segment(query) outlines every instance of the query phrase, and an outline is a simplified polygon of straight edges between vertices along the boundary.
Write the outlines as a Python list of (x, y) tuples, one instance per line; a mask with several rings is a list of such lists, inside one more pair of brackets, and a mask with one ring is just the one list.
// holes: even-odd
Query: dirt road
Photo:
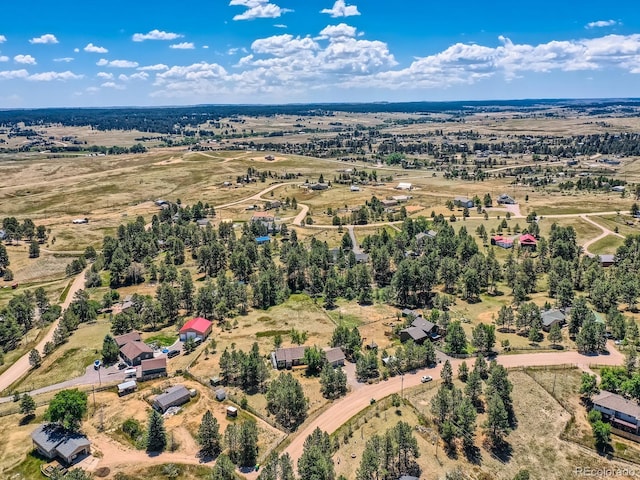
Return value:
[[(29, 354), (27, 353), (21, 357), (12, 365), (0, 375), (0, 392), (5, 390), (27, 373), (30, 368), (29, 359)], [(84, 287), (85, 273), (89, 267), (77, 275), (72, 283), (65, 300), (61, 305), (63, 311), (68, 308), (76, 292)], [(59, 322), (59, 319), (52, 323), (44, 336), (35, 347), (39, 352), (42, 352), (45, 344), (53, 339), (53, 335)]]
[[(299, 430), (295, 437), (285, 451), (291, 456), (295, 464), (302, 454), (304, 440), (318, 427), (331, 434), (356, 414), (370, 404), (371, 399), (379, 399), (395, 393), (400, 393), (402, 389), (416, 386), (420, 384), (422, 375), (428, 374), (435, 378), (439, 378), (442, 363), (435, 368), (429, 369), (423, 369), (414, 373), (405, 374), (404, 378), (397, 376), (376, 384), (364, 386), (357, 390), (351, 392), (345, 397), (335, 402), (319, 416)], [(619, 365), (623, 363), (624, 358), (610, 342), (609, 346), (610, 355), (588, 356), (575, 352), (543, 353), (520, 354), (497, 356), (498, 363), (508, 368), (527, 366), (546, 366), (564, 364), (576, 365), (580, 368), (588, 368), (589, 364)], [(454, 373), (462, 360), (454, 360), (452, 364)]]
[(602, 233), (598, 236), (584, 243), (583, 247), (584, 253), (588, 255), (592, 255), (588, 248), (593, 244), (609, 235), (613, 235), (622, 238), (626, 238), (622, 235), (614, 232), (590, 219), (587, 215), (581, 215), (580, 218), (585, 221), (597, 227), (602, 230)]

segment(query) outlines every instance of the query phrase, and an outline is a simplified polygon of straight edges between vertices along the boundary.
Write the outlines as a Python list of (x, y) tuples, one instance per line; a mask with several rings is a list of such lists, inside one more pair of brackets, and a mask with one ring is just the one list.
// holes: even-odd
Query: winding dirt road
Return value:
[[(422, 375), (429, 374), (435, 378), (439, 377), (442, 366), (440, 363), (437, 367), (430, 369), (423, 369), (416, 372), (394, 377), (377, 384), (367, 385), (357, 390), (351, 392), (345, 397), (335, 402), (320, 415), (302, 427), (295, 435), (293, 440), (285, 450), (296, 463), (303, 453), (303, 441), (318, 427), (328, 433), (332, 433), (351, 418), (370, 404), (371, 399), (380, 399), (394, 393), (399, 393), (404, 389), (420, 385)], [(606, 355), (592, 356), (583, 355), (577, 352), (541, 353), (502, 355), (497, 357), (498, 363), (508, 368), (531, 366), (547, 366), (565, 364), (575, 365), (582, 369), (588, 369), (590, 364), (609, 365), (619, 365), (623, 363), (625, 357), (614, 348), (613, 344), (609, 342), (608, 346), (610, 354)], [(462, 360), (453, 360), (452, 365), (455, 373)]]
[[(0, 375), (0, 392), (4, 391), (26, 374), (30, 368), (29, 359), (29, 354), (27, 353), (21, 357), (12, 365)], [(64, 302), (61, 305), (63, 311), (68, 308), (76, 292), (84, 287), (85, 273), (89, 267), (77, 275), (73, 281)], [(52, 341), (55, 330), (60, 320), (58, 319), (52, 323), (44, 336), (35, 347), (39, 352), (42, 352), (46, 343)]]
[(602, 230), (602, 233), (596, 237), (589, 240), (582, 245), (585, 254), (590, 255), (594, 255), (589, 251), (589, 247), (593, 244), (609, 235), (616, 236), (620, 238), (625, 238), (624, 236), (618, 233), (614, 232), (592, 220), (586, 215), (580, 215), (581, 219), (593, 225)]

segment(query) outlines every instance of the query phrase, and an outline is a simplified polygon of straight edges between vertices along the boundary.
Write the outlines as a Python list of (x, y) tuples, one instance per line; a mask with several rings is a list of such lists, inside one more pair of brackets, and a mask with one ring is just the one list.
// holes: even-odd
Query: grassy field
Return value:
[(624, 240), (616, 236), (612, 235), (609, 235), (596, 242), (589, 247), (590, 252), (597, 254), (615, 254), (617, 249), (624, 243)]

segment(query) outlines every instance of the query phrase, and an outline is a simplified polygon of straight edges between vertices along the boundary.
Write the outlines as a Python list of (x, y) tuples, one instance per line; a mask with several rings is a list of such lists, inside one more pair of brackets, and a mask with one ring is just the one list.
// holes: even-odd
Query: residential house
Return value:
[(340, 366), (344, 366), (346, 357), (341, 347), (335, 347), (333, 348), (326, 348), (324, 351), (327, 362), (330, 366), (335, 367)]
[(554, 309), (541, 312), (542, 328), (544, 331), (549, 332), (553, 326), (557, 324), (561, 326), (565, 323), (566, 317), (565, 313), (561, 310)]
[(408, 190), (408, 191), (412, 190), (413, 187), (411, 183), (405, 182), (400, 182), (395, 188), (395, 189), (400, 190)]
[(301, 346), (296, 347), (280, 348), (271, 353), (272, 366), (277, 369), (285, 368), (289, 369), (294, 366), (303, 365), (304, 363), (304, 353), (307, 347)]
[(357, 263), (367, 263), (369, 259), (369, 255), (365, 253), (355, 253), (355, 258)]
[(35, 449), (43, 456), (51, 460), (57, 457), (70, 466), (80, 455), (89, 455), (91, 442), (84, 435), (66, 430), (60, 426), (55, 424), (42, 424), (32, 432), (31, 436)]
[(508, 195), (504, 193), (498, 197), (497, 202), (499, 205), (510, 204), (514, 204), (516, 203), (515, 199)]
[(533, 235), (529, 234), (523, 234), (525, 235), (521, 235), (519, 239), (519, 243), (522, 248), (526, 248), (532, 251), (535, 251), (537, 247), (537, 240)]
[(175, 385), (156, 397), (153, 402), (153, 407), (161, 413), (166, 412), (170, 407), (183, 405), (189, 401), (191, 397), (189, 390), (183, 385)]
[(312, 183), (314, 184), (309, 184), (307, 188), (310, 190), (319, 191), (323, 190), (327, 190), (329, 188), (329, 184), (327, 183)]
[(400, 339), (403, 343), (412, 339), (415, 343), (419, 344), (423, 343), (428, 337), (426, 332), (420, 328), (416, 327), (409, 327), (404, 329), (400, 330)]
[(615, 255), (611, 254), (603, 254), (598, 256), (600, 264), (603, 267), (608, 267), (613, 265), (617, 262), (616, 261)]
[(130, 342), (141, 342), (142, 340), (139, 332), (134, 331), (121, 335), (115, 336), (114, 338), (119, 348)]
[(148, 380), (154, 378), (163, 377), (167, 376), (167, 356), (161, 356), (159, 357), (150, 359), (142, 360), (140, 369), (141, 373), (141, 380)]
[(394, 200), (399, 203), (403, 203), (407, 202), (414, 197), (410, 196), (411, 195), (395, 195), (397, 196), (392, 196), (391, 199)]
[(255, 212), (252, 217), (251, 220), (252, 222), (267, 223), (272, 223), (276, 220), (274, 214), (267, 211), (261, 211), (259, 212)]
[(401, 312), (402, 317), (408, 317), (417, 318), (421, 316), (420, 312), (416, 310), (404, 308)]
[(474, 206), (474, 201), (465, 196), (456, 196), (454, 199), (454, 204), (456, 207), (463, 208), (473, 208)]
[(135, 341), (127, 343), (120, 348), (120, 356), (129, 366), (135, 366), (140, 365), (143, 360), (149, 359), (153, 358), (153, 350), (146, 343), (139, 341)]
[(196, 219), (196, 224), (201, 227), (205, 227), (209, 225), (210, 224), (210, 220), (206, 218), (202, 218), (197, 220)]
[(397, 206), (398, 202), (397, 200), (391, 199), (384, 199), (379, 202), (386, 208), (390, 208), (396, 206)]
[(201, 317), (197, 317), (190, 320), (183, 325), (179, 332), (179, 337), (182, 342), (190, 338), (195, 339), (199, 338), (202, 340), (206, 339), (212, 330), (212, 322)]
[(512, 248), (514, 243), (512, 238), (504, 237), (499, 235), (497, 235), (490, 238), (491, 245), (499, 246), (499, 247), (507, 249)]
[(605, 390), (603, 390), (592, 399), (594, 409), (602, 413), (603, 419), (610, 422), (613, 426), (622, 430), (628, 431), (636, 435), (640, 433), (640, 405), (633, 400), (629, 400), (622, 396)]

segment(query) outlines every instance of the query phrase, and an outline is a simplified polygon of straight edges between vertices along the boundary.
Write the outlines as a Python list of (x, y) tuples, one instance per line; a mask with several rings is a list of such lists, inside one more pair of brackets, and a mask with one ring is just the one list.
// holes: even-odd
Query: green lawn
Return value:
[(597, 254), (615, 254), (616, 250), (623, 244), (624, 240), (618, 236), (609, 235), (596, 242), (589, 247), (590, 252)]

